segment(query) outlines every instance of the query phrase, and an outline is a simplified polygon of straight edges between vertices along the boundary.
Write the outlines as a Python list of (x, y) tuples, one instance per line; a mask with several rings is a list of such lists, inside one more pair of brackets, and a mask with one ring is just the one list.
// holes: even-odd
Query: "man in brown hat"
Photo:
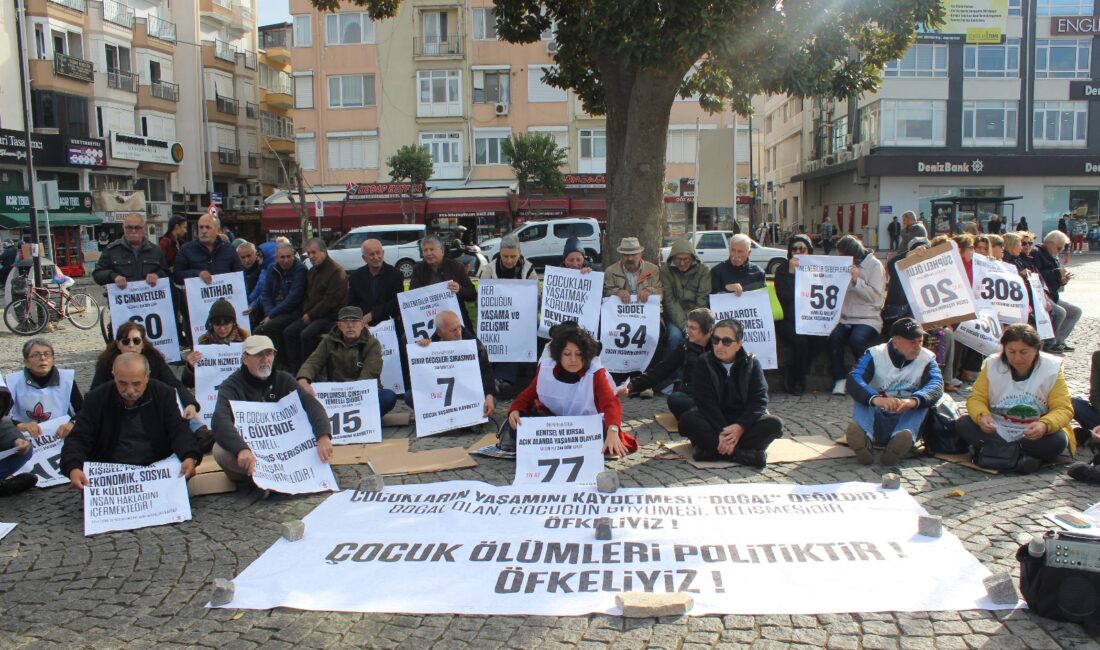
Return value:
[(616, 251), (621, 255), (619, 261), (604, 269), (604, 297), (617, 295), (623, 303), (630, 303), (632, 295), (636, 295), (639, 302), (646, 302), (651, 294), (660, 297), (663, 291), (660, 268), (655, 264), (642, 259), (644, 248), (636, 237), (624, 237)]

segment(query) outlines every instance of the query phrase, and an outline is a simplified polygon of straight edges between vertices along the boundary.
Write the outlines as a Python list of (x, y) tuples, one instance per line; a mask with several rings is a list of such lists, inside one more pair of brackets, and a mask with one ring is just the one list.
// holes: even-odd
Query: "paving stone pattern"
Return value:
[[(192, 522), (84, 538), (80, 495), (66, 486), (0, 500), (0, 520), (20, 523), (0, 544), (0, 648), (137, 648), (206, 647), (228, 650), (255, 648), (476, 648), (666, 648), (670, 649), (823, 647), (840, 649), (873, 648), (1100, 648), (1078, 625), (1049, 621), (1025, 611), (991, 611), (699, 617), (628, 619), (599, 615), (576, 617), (439, 616), (205, 609), (215, 578), (233, 578), (279, 538), (281, 523), (307, 515), (325, 496), (263, 498), (259, 490), (242, 487), (234, 493), (197, 498)], [(993, 476), (924, 457), (904, 460), (899, 471), (902, 484), (991, 570), (1019, 572), (1014, 557), (1017, 536), (1048, 528), (1040, 513), (1057, 506), (1086, 507), (1100, 499), (1100, 490), (1069, 480), (1062, 469), (1045, 469), (1029, 477)], [(656, 441), (671, 438), (652, 418), (665, 409), (662, 400), (629, 399), (625, 404), (625, 419), (643, 446), (633, 457), (610, 463), (626, 488), (755, 482), (818, 484), (848, 481), (879, 482), (883, 467), (862, 467), (850, 459), (771, 465), (762, 472), (744, 468), (716, 471), (696, 470), (684, 461), (665, 459)], [(788, 436), (823, 435), (840, 440), (851, 410), (849, 400), (819, 392), (797, 397), (773, 394), (771, 410), (784, 419)], [(97, 331), (79, 332), (70, 326), (47, 336), (57, 345), (62, 366), (76, 368), (82, 387), (90, 381), (94, 358), (103, 347)], [(1100, 318), (1086, 317), (1070, 340), (1079, 350), (1066, 356), (1067, 379), (1075, 395), (1087, 395), (1089, 355), (1100, 340)], [(475, 479), (499, 485), (511, 483), (513, 463), (480, 457), (477, 468), (387, 479), (391, 484)], [(25, 339), (0, 331), (0, 368), (9, 373), (20, 365), (19, 348)], [(474, 434), (412, 440), (412, 450), (472, 443)], [(335, 469), (341, 486), (354, 486), (367, 472), (363, 466), (340, 466)], [(1078, 275), (1100, 272), (1100, 261), (1073, 259)], [(1095, 298), (1069, 291), (1065, 299), (1083, 303)], [(411, 435), (406, 429), (386, 429), (386, 438)], [(949, 496), (953, 489), (963, 489), (965, 496)]]

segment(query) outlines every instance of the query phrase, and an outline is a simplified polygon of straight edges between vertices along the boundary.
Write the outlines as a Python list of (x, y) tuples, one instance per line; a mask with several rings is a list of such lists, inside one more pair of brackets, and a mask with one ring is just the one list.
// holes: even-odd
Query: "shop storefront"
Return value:
[[(80, 277), (84, 275), (83, 244), (92, 240), (91, 227), (101, 224), (101, 219), (93, 213), (92, 195), (87, 192), (71, 192), (61, 191), (61, 209), (39, 212), (38, 222), (42, 240), (46, 240), (46, 224), (49, 223), (49, 237), (52, 247), (46, 253), (67, 276)], [(29, 194), (23, 192), (0, 193), (0, 228), (6, 231), (5, 238), (18, 239), (29, 236), (31, 215)]]

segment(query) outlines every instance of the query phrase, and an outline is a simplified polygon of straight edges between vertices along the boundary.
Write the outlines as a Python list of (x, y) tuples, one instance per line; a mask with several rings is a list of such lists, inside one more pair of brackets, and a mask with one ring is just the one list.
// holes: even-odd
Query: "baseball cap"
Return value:
[(898, 320), (891, 326), (890, 336), (900, 336), (909, 340), (915, 340), (926, 335), (926, 333), (914, 319), (906, 317)]
[(356, 306), (345, 306), (339, 310), (337, 321), (352, 320), (361, 320), (364, 316), (362, 309)]
[(271, 338), (263, 335), (252, 335), (245, 340), (243, 348), (245, 354), (253, 355), (258, 354), (266, 350), (270, 350), (275, 351), (276, 349)]

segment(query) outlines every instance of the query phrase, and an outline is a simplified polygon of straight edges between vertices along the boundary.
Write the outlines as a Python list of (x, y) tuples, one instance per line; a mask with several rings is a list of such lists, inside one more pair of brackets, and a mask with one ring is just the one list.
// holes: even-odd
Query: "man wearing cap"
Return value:
[(745, 234), (736, 234), (730, 237), (728, 246), (729, 258), (711, 269), (711, 294), (732, 293), (739, 297), (744, 291), (766, 288), (765, 274), (759, 267), (749, 261), (751, 249), (751, 239)]
[(604, 297), (615, 295), (624, 303), (630, 303), (632, 295), (637, 296), (637, 302), (646, 302), (651, 295), (661, 296), (663, 289), (660, 269), (657, 265), (642, 259), (644, 248), (637, 237), (624, 237), (616, 251), (620, 254), (620, 260), (605, 269), (603, 292)]
[[(485, 396), (483, 415), (488, 418), (493, 414), (495, 407), (494, 395), (495, 385), (495, 378), (488, 359), (487, 350), (471, 331), (463, 326), (461, 319), (452, 311), (446, 310), (439, 313), (435, 318), (435, 329), (430, 339), (424, 338), (416, 340), (416, 344), (427, 348), (432, 342), (443, 341), (474, 340), (476, 345), (482, 384)], [(414, 408), (412, 390), (407, 390), (404, 397), (405, 402), (410, 408)], [(406, 386), (411, 385), (406, 377)]]
[(269, 336), (255, 335), (245, 340), (242, 358), (242, 367), (232, 374), (220, 385), (212, 422), (215, 444), (213, 448), (214, 459), (232, 480), (245, 480), (254, 473), (256, 458), (236, 428), (230, 401), (265, 402), (276, 402), (296, 389), (317, 441), (317, 452), (322, 462), (328, 462), (332, 453), (330, 422), (324, 408), (314, 396), (298, 385), (291, 374), (274, 369), (275, 347)]
[[(380, 342), (373, 337), (364, 323), (364, 313), (358, 306), (347, 306), (340, 310), (336, 324), (331, 332), (323, 336), (317, 348), (301, 366), (297, 374), (299, 385), (308, 393), (316, 395), (312, 385), (313, 381), (347, 382), (368, 379), (380, 379), (383, 367)], [(393, 391), (379, 387), (378, 396), (380, 415), (384, 415), (393, 409), (397, 398)]]
[(569, 237), (564, 246), (562, 267), (580, 271), (582, 274), (591, 272), (591, 268), (580, 240), (576, 237)]
[(861, 464), (868, 465), (873, 461), (872, 445), (885, 446), (880, 458), (881, 465), (894, 466), (910, 451), (930, 406), (936, 403), (943, 395), (943, 380), (933, 353), (921, 346), (925, 333), (914, 319), (906, 317), (895, 321), (890, 330), (891, 340), (867, 350), (847, 377), (847, 392), (854, 399), (853, 420), (846, 429), (846, 441)]

